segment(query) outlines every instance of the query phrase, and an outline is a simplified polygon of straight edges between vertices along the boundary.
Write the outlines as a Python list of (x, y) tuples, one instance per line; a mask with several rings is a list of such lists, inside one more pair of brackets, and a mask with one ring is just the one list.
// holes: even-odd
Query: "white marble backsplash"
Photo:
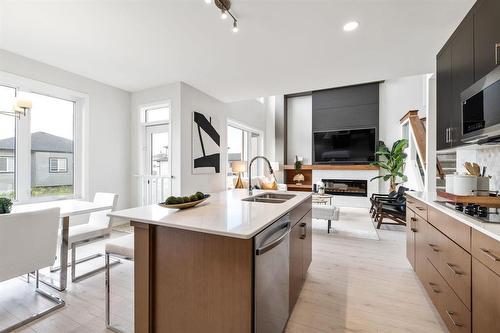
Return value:
[(500, 190), (500, 146), (494, 146), (496, 147), (482, 148), (477, 150), (477, 163), (481, 166), (487, 166), (486, 175), (492, 176), (490, 183), (490, 190)]
[(490, 191), (500, 191), (500, 146), (470, 146), (456, 150), (456, 171), (460, 173), (465, 173), (464, 162), (474, 162), (480, 165), (482, 173), (482, 166), (487, 166), (486, 175), (492, 177), (490, 181)]

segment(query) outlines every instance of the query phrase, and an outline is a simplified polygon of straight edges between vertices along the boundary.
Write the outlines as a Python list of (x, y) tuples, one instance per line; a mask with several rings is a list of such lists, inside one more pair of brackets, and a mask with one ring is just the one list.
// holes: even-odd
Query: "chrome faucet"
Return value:
[(267, 163), (268, 164), (269, 172), (274, 178), (276, 182), (276, 177), (275, 177), (273, 169), (270, 162), (266, 157), (262, 156), (256, 156), (250, 161), (248, 170), (248, 174), (249, 180), (248, 178), (249, 195), (251, 196), (253, 195), (252, 180), (251, 172), (252, 168), (252, 165), (255, 160), (261, 158), (259, 159), (264, 159)]

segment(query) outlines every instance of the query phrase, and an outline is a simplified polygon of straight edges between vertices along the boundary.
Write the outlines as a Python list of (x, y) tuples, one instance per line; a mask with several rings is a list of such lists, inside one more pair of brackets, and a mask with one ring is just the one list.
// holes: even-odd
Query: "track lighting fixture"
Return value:
[[(217, 8), (221, 11), (221, 16), (220, 16), (222, 20), (226, 20), (230, 15), (233, 20), (233, 24), (232, 31), (236, 34), (239, 30), (237, 19), (231, 11), (230, 12), (231, 6), (231, 0), (213, 0), (214, 3)], [(211, 4), (212, 0), (204, 0), (206, 4)]]

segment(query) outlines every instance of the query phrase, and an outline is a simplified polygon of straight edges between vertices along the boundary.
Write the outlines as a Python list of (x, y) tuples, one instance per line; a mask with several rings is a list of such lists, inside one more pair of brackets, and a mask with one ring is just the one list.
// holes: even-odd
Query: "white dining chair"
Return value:
[[(108, 238), (111, 234), (112, 228), (111, 218), (107, 214), (110, 212), (115, 210), (118, 200), (118, 195), (113, 193), (103, 193), (99, 192), (95, 194), (93, 202), (98, 204), (109, 205), (112, 209), (91, 213), (88, 222), (84, 224), (69, 227), (68, 238), (68, 248), (71, 249), (71, 263), (68, 265), (71, 266), (71, 271), (72, 283), (86, 278), (104, 270), (105, 266), (97, 268), (80, 275), (76, 275), (76, 265), (97, 258), (101, 257), (105, 254), (98, 253), (82, 258), (76, 260), (77, 247)], [(52, 272), (61, 268), (59, 266), (51, 269)]]
[(123, 331), (111, 325), (110, 312), (110, 283), (111, 285), (110, 276), (110, 258), (113, 257), (134, 261), (134, 234), (130, 234), (128, 235), (113, 239), (107, 242), (105, 248), (106, 257), (105, 258), (106, 265), (105, 284), (105, 295), (106, 327), (110, 330), (119, 333), (123, 333)]
[[(35, 292), (54, 303), (55, 305), (47, 309), (37, 313), (8, 327), (0, 330), (0, 332), (9, 332), (40, 318), (66, 305), (62, 299), (54, 295), (48, 293), (39, 288), (39, 277), (38, 270), (53, 265), (55, 258), (57, 243), (59, 224), (59, 208), (51, 208), (49, 209), (30, 212), (5, 214), (0, 215), (0, 282), (1, 282), (33, 272), (35, 272)], [(16, 306), (15, 303), (10, 306)]]

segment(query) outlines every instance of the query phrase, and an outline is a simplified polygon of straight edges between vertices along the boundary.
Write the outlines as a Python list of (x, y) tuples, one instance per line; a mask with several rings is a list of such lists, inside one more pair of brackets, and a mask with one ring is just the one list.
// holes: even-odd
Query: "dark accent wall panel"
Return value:
[(313, 92), (312, 97), (312, 132), (342, 129), (349, 129), (373, 127), (377, 129), (377, 141), (378, 139), (379, 117), (379, 83), (374, 83), (317, 91)]

